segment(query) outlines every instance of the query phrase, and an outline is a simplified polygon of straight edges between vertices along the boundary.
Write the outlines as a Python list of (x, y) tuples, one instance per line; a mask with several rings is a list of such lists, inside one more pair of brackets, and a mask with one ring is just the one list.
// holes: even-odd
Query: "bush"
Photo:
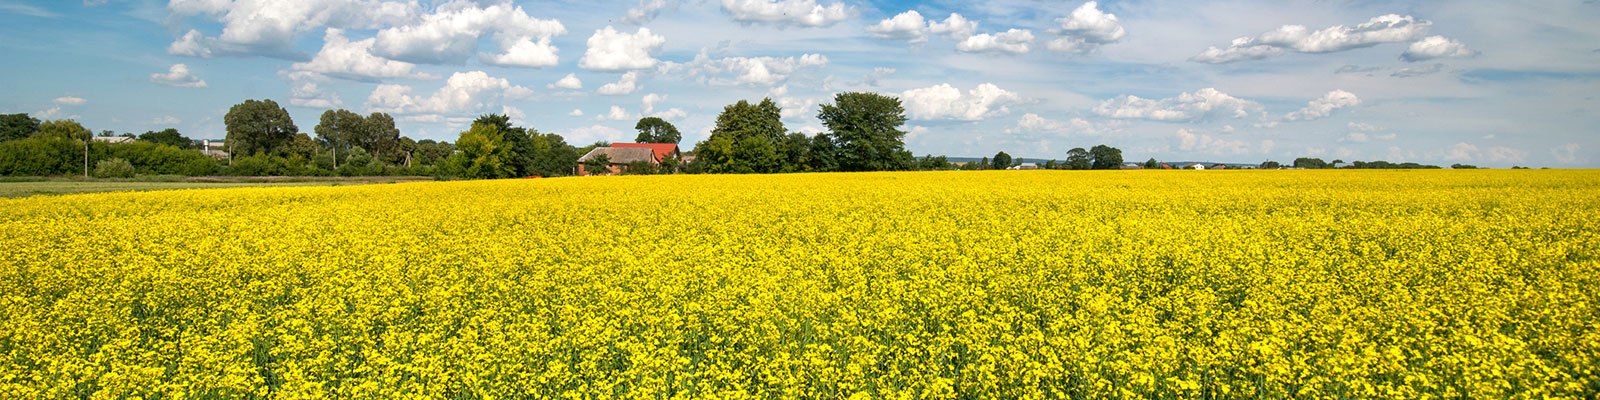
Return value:
[(30, 176), (73, 175), (82, 173), (82, 161), (84, 146), (82, 142), (65, 138), (49, 137), (47, 138), (32, 138), (9, 141), (0, 143), (0, 175), (13, 176)]
[(93, 171), (93, 176), (100, 178), (132, 178), (135, 174), (135, 170), (132, 164), (128, 160), (120, 158), (112, 158), (110, 159), (102, 160), (95, 163), (95, 167)]

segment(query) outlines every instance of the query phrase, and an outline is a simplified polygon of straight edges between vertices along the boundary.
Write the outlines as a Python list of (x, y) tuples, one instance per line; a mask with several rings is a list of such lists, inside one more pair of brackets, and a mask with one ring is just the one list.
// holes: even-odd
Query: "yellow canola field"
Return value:
[(0, 398), (888, 398), (1596, 398), (1600, 376), (1600, 171), (988, 171), (735, 176), (641, 176), (115, 193), (0, 200)]

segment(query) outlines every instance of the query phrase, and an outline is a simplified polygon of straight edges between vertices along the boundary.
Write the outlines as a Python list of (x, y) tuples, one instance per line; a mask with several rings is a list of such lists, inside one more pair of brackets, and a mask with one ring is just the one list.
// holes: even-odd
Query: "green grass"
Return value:
[(320, 186), (372, 184), (432, 180), (426, 177), (354, 177), (344, 178), (304, 177), (197, 177), (193, 178), (171, 177), (142, 177), (129, 179), (36, 178), (0, 180), (0, 198), (16, 198), (43, 195), (57, 195), (108, 192), (244, 187), (307, 186)]

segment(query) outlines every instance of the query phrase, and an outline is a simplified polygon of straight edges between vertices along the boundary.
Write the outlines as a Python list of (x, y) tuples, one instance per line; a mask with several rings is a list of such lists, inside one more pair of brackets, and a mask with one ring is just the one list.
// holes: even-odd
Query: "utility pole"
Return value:
[(86, 179), (89, 176), (88, 171), (89, 144), (92, 138), (86, 138), (84, 141), (84, 146), (83, 171), (83, 175)]

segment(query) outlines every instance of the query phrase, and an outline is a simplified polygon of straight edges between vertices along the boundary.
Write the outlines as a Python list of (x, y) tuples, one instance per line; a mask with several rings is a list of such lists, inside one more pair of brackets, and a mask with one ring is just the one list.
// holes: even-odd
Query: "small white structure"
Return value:
[(125, 143), (134, 140), (134, 138), (127, 137), (123, 136), (97, 136), (92, 138), (94, 142), (119, 143)]
[(1206, 166), (1200, 163), (1191, 163), (1184, 166), (1183, 169), (1205, 170)]
[(1006, 169), (1013, 170), (1035, 170), (1040, 168), (1036, 163), (1022, 163), (1022, 164), (1008, 168)]

